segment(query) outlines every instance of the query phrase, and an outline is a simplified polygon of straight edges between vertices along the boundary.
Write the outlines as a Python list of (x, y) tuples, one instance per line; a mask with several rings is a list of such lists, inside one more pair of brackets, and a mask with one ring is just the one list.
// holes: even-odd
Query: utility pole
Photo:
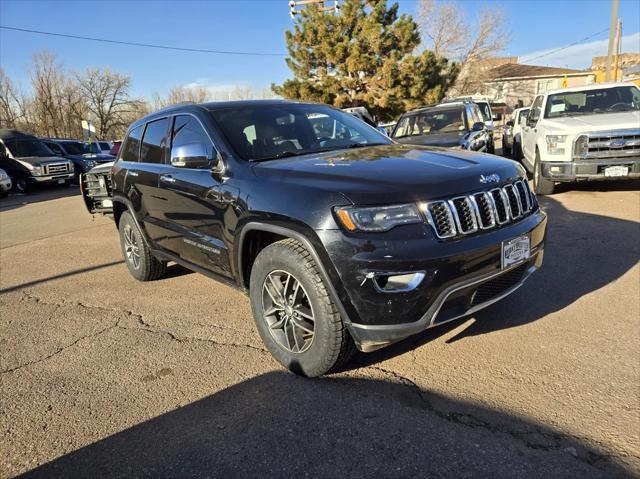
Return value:
[[(334, 0), (330, 2), (329, 0), (290, 0), (289, 3), (290, 11), (290, 15), (293, 20), (296, 15), (300, 13), (300, 11), (295, 9), (296, 5), (298, 7), (305, 6), (311, 4), (318, 4), (320, 11), (328, 13), (336, 13), (340, 10), (339, 0)], [(325, 3), (332, 3), (332, 5), (325, 5)]]
[[(616, 51), (615, 72), (614, 81), (622, 81), (622, 74), (620, 70), (621, 54), (621, 39), (622, 23), (621, 19), (618, 19), (616, 37)], [(620, 75), (620, 78), (617, 76)]]
[(606, 64), (605, 81), (610, 82), (611, 80), (612, 59), (614, 46), (614, 32), (616, 27), (616, 23), (618, 16), (618, 0), (612, 0), (612, 9), (610, 27), (610, 33), (609, 38), (607, 59)]

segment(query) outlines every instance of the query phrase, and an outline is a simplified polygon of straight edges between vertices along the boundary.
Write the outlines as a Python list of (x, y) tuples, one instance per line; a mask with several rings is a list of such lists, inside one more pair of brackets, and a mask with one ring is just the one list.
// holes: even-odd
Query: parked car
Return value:
[(102, 153), (106, 154), (110, 154), (110, 150), (112, 149), (113, 145), (111, 142), (102, 140), (96, 140), (97, 143)]
[(507, 122), (503, 131), (502, 142), (502, 150), (504, 156), (512, 156), (515, 161), (520, 160), (522, 155), (521, 146), (521, 132), (522, 126), (529, 112), (529, 107), (519, 108), (514, 110), (510, 118)]
[(353, 116), (325, 105), (270, 100), (177, 105), (152, 114), (131, 124), (114, 169), (102, 172), (103, 182), (91, 172), (83, 176), (83, 193), (90, 212), (98, 212), (97, 198), (112, 198), (111, 210), (129, 273), (141, 282), (162, 278), (169, 260), (248, 292), (259, 335), (275, 358), (294, 372), (309, 376), (320, 376), (348, 359), (355, 347), (368, 352), (485, 307), (515, 291), (542, 263), (547, 219), (529, 189), (524, 168), (511, 160), (467, 151), (436, 149), (398, 144)]
[(42, 139), (43, 143), (56, 155), (71, 160), (74, 164), (77, 180), (81, 173), (85, 173), (97, 165), (102, 163), (111, 162), (116, 158), (113, 155), (101, 153), (90, 153), (87, 144), (77, 140), (61, 139)]
[(3, 197), (7, 196), (12, 187), (12, 182), (7, 172), (0, 168), (0, 197)]
[(476, 104), (479, 108), (482, 116), (482, 120), (489, 133), (490, 141), (487, 147), (487, 152), (493, 154), (495, 153), (495, 139), (494, 141), (495, 127), (494, 120), (498, 119), (492, 112), (490, 100), (486, 97), (477, 95), (472, 95), (470, 96), (459, 96), (445, 99), (442, 103), (465, 101), (471, 101)]
[(370, 113), (365, 107), (352, 107), (348, 108), (345, 108), (341, 110), (349, 113), (358, 118), (366, 123), (371, 126), (376, 127), (376, 123), (374, 117)]
[(96, 213), (109, 214), (113, 212), (112, 185), (112, 178), (111, 174), (114, 162), (110, 162), (101, 164), (82, 174), (80, 180), (80, 187), (86, 207), (92, 213)]
[(109, 152), (109, 154), (113, 155), (115, 157), (118, 155), (122, 141), (118, 140), (116, 141), (114, 141), (112, 146)]
[(411, 111), (401, 116), (391, 135), (393, 139), (400, 143), (430, 146), (437, 146), (478, 151), (486, 151), (490, 140), (489, 133), (484, 124), (478, 106), (471, 102), (458, 102), (444, 103), (436, 106), (426, 107)]
[(390, 137), (397, 123), (397, 122), (393, 121), (395, 122), (380, 123), (377, 127), (379, 131)]
[(0, 168), (4, 169), (10, 176), (15, 189), (24, 194), (32, 185), (50, 183), (65, 184), (74, 178), (74, 167), (71, 161), (57, 157), (41, 140), (34, 136), (10, 129), (0, 129)]
[(533, 175), (534, 188), (537, 193), (545, 195), (554, 193), (556, 183), (598, 179), (629, 179), (640, 178), (640, 89), (632, 83), (609, 83), (553, 90), (539, 95), (535, 98), (525, 124), (522, 129), (523, 164)]

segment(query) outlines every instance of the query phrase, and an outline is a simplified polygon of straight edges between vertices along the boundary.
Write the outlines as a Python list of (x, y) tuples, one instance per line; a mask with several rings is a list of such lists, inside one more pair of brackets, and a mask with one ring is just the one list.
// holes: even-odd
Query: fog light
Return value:
[(411, 291), (417, 288), (424, 278), (425, 276), (425, 272), (415, 272), (411, 273), (381, 274), (375, 274), (373, 279), (376, 289), (381, 292), (388, 292), (392, 293), (407, 292)]

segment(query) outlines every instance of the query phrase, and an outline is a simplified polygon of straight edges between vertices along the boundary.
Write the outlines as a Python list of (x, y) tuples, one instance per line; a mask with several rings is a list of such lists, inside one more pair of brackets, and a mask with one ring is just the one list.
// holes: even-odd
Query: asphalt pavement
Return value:
[(376, 353), (359, 355), (343, 371), (320, 379), (304, 379), (285, 372), (264, 349), (254, 326), (248, 299), (239, 292), (177, 266), (170, 267), (168, 277), (148, 284), (134, 281), (122, 261), (116, 229), (108, 218), (89, 216), (75, 188), (53, 189), (32, 195), (0, 199), (0, 477), (270, 477), (640, 477), (640, 184), (592, 183), (539, 200), (549, 216), (547, 246), (543, 267), (514, 295), (475, 315), (424, 333)]

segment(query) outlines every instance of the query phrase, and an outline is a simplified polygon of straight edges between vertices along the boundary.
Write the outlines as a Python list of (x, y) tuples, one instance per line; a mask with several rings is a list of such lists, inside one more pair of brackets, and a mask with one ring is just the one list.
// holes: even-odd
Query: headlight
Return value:
[(32, 175), (35, 176), (41, 176), (43, 173), (42, 167), (40, 166), (32, 166), (34, 167), (30, 170)]
[(566, 142), (567, 135), (546, 135), (547, 149), (547, 153), (552, 154), (562, 155), (565, 151), (565, 147), (560, 147), (557, 145), (562, 145)]
[(400, 205), (379, 207), (339, 207), (335, 209), (335, 213), (343, 227), (349, 231), (357, 231), (382, 232), (387, 231), (396, 226), (404, 224), (419, 223), (423, 221), (421, 216), (415, 204)]
[(85, 160), (84, 163), (85, 172), (95, 167), (96, 163), (95, 161), (90, 160)]
[(574, 152), (574, 156), (583, 157), (588, 153), (588, 136), (582, 135), (576, 139), (575, 143)]

